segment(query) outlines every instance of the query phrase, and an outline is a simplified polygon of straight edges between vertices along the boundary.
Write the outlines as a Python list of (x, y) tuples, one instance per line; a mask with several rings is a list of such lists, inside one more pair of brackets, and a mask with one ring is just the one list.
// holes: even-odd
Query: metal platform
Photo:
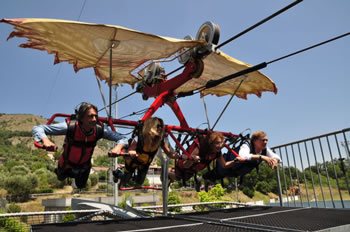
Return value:
[(194, 232), (199, 231), (203, 232), (248, 231), (340, 231), (350, 231), (350, 210), (338, 209), (306, 208), (272, 207), (262, 206), (253, 206), (197, 213), (183, 214), (174, 216), (117, 220), (111, 220), (84, 222), (77, 222), (53, 224), (32, 225), (32, 231), (49, 232), (56, 231), (73, 232), (92, 231), (96, 232), (103, 231), (169, 231)]

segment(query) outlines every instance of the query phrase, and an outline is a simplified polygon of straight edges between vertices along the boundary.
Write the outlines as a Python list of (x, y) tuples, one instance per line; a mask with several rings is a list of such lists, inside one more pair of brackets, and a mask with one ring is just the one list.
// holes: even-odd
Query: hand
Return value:
[(271, 168), (274, 169), (278, 166), (279, 162), (279, 160), (277, 159), (271, 158), (273, 162), (273, 166), (272, 164)]
[(237, 160), (238, 162), (242, 162), (246, 161), (246, 159), (240, 156), (238, 156), (234, 159)]
[(196, 155), (194, 156), (192, 156), (193, 161), (196, 162), (200, 162), (200, 157)]
[(113, 154), (115, 156), (119, 154), (124, 153), (123, 151), (124, 147), (124, 145), (122, 144), (117, 144), (114, 148), (109, 151), (108, 154)]
[(42, 141), (43, 147), (48, 150), (52, 150), (53, 151), (57, 149), (57, 147), (51, 140), (47, 138), (43, 138)]
[(138, 155), (136, 151), (134, 150), (129, 150), (128, 153), (131, 157), (138, 157)]
[(262, 158), (269, 166), (270, 167), (273, 169), (274, 168), (277, 166), (278, 162), (277, 160), (266, 156), (262, 156)]

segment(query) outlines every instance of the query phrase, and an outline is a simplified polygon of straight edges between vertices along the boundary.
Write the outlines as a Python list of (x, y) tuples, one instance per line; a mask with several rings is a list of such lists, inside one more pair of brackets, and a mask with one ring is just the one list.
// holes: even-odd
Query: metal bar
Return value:
[(318, 138), (320, 148), (323, 161), (324, 166), (326, 173), (327, 182), (331, 198), (332, 202), (333, 208), (335, 208), (335, 205), (333, 197), (332, 188), (331, 190), (329, 175), (326, 161), (325, 160), (323, 149), (320, 137), (319, 140)]
[(165, 92), (169, 92), (174, 91), (174, 90), (188, 81), (192, 79), (192, 75), (190, 75), (198, 69), (198, 65), (196, 63), (192, 62), (188, 62), (185, 67), (185, 68), (182, 73), (168, 80), (159, 83), (152, 86), (146, 86), (143, 88), (143, 92), (144, 96), (149, 97), (155, 97)]
[(112, 103), (111, 105), (112, 101), (112, 58), (114, 43), (115, 42), (111, 41), (110, 53), (109, 72), (109, 112), (108, 117), (111, 118), (112, 116)]
[(181, 127), (188, 128), (189, 128), (189, 126), (179, 106), (177, 102), (175, 101), (168, 101), (166, 102), (167, 104), (172, 110), (176, 116), (180, 123)]
[(350, 163), (350, 153), (349, 151), (348, 140), (347, 140), (345, 132), (347, 131), (343, 130), (342, 132), (344, 139), (344, 147), (346, 151), (346, 154), (348, 159), (349, 165)]
[(281, 181), (279, 171), (279, 165), (277, 165), (276, 172), (277, 183), (279, 200), (280, 202), (280, 206), (283, 207), (283, 201), (282, 192)]
[(299, 156), (300, 158), (302, 171), (304, 179), (304, 183), (306, 192), (306, 195), (308, 203), (308, 207), (310, 207), (310, 202), (308, 188), (307, 181), (304, 168), (303, 161), (300, 148), (300, 144), (299, 143), (297, 144)]
[[(293, 180), (292, 176), (291, 171), (288, 154), (287, 147), (285, 147), (286, 156), (287, 158), (287, 162), (289, 174), (291, 186), (295, 185), (293, 184)], [(295, 195), (293, 192), (292, 196), (293, 194), (293, 198), (294, 206), (296, 206)]]
[(340, 166), (341, 164), (341, 169), (343, 173), (344, 177), (345, 175), (345, 180), (348, 192), (350, 194), (349, 182), (346, 172), (344, 164), (344, 157), (343, 159), (341, 153), (338, 140), (336, 135), (334, 135), (336, 142), (338, 152), (339, 156)]
[[(286, 175), (284, 171), (286, 170), (283, 168), (283, 165), (282, 167), (282, 171), (284, 182), (284, 184), (286, 196), (288, 208), (290, 206), (289, 201), (287, 186), (287, 184)], [(282, 156), (281, 147), (280, 149), (279, 147), (279, 153), (281, 154), (281, 158)]]
[[(314, 155), (317, 171), (320, 187), (322, 195), (324, 206), (326, 209), (325, 196), (324, 198), (324, 193), (322, 185), (322, 181), (320, 173), (320, 171), (316, 155), (315, 148), (313, 141), (312, 139), (311, 142)], [(317, 198), (316, 201), (318, 200)]]
[(342, 208), (345, 208), (343, 199), (341, 191), (339, 184), (337, 172), (335, 167), (335, 163), (334, 162), (331, 148), (328, 136), (326, 138), (328, 146), (329, 152), (331, 158), (331, 162), (332, 164), (335, 177), (338, 190), (342, 206)]
[(311, 165), (308, 151), (306, 141), (304, 141), (305, 150), (307, 155), (308, 166), (309, 168), (312, 184), (314, 196), (315, 201), (316, 205), (317, 209), (318, 207), (318, 202), (316, 193), (315, 189), (315, 185), (313, 176), (313, 172), (311, 168)]
[(297, 167), (296, 162), (294, 150), (293, 146), (291, 146), (293, 159), (294, 163), (295, 171), (296, 171), (297, 183), (299, 190), (299, 195), (302, 208), (303, 207), (303, 203), (301, 191), (300, 184), (299, 176)]
[(348, 128), (341, 130), (337, 131), (324, 134), (317, 136), (311, 137), (304, 139), (300, 140), (290, 143), (279, 145), (272, 148), (276, 148), (283, 147), (290, 145), (297, 144), (297, 143), (306, 142), (311, 140), (318, 139), (318, 138), (332, 135), (340, 133), (343, 133), (344, 134), (344, 138), (346, 139), (345, 134), (345, 132), (349, 132), (350, 130), (350, 128)]
[(163, 192), (162, 190), (163, 204), (163, 216), (167, 216), (168, 214), (168, 159), (167, 157), (163, 157), (163, 165), (162, 170), (163, 174), (162, 186)]

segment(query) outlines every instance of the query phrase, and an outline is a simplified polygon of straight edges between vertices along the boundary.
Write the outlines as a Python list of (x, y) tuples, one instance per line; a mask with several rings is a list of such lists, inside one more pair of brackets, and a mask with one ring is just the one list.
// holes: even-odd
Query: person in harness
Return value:
[(183, 158), (178, 160), (175, 165), (175, 173), (169, 173), (170, 182), (177, 180), (182, 180), (184, 185), (191, 177), (195, 177), (195, 183), (196, 191), (200, 191), (200, 181), (197, 177), (197, 173), (208, 167), (211, 162), (222, 156), (221, 151), (224, 144), (224, 137), (222, 133), (216, 132), (208, 132), (208, 135), (199, 135), (197, 142), (196, 139), (189, 149), (190, 157), (186, 157), (185, 155), (182, 155)]
[(141, 186), (145, 180), (149, 167), (155, 156), (160, 153), (161, 148), (169, 158), (175, 159), (178, 157), (178, 153), (174, 151), (167, 139), (165, 135), (165, 129), (163, 120), (156, 117), (152, 117), (147, 119), (138, 126), (134, 132), (133, 138), (130, 140), (130, 144), (127, 150), (127, 154), (124, 156), (125, 164), (124, 171), (120, 170), (119, 168), (113, 171), (114, 181), (117, 183), (120, 179), (120, 186), (125, 186), (130, 183), (131, 179), (137, 186)]
[(245, 141), (241, 144), (239, 149), (238, 156), (234, 158), (233, 154), (229, 153), (220, 156), (217, 163), (216, 168), (204, 174), (203, 177), (206, 181), (214, 182), (219, 179), (226, 177), (240, 177), (241, 179), (240, 183), (242, 183), (243, 177), (248, 173), (259, 166), (262, 161), (265, 161), (270, 168), (275, 168), (281, 160), (280, 157), (269, 148), (267, 146), (268, 138), (266, 133), (262, 131), (255, 131), (251, 136), (250, 140)]
[(58, 180), (62, 181), (69, 177), (74, 178), (76, 187), (80, 189), (85, 187), (88, 179), (91, 167), (91, 160), (97, 141), (102, 138), (117, 142), (117, 144), (111, 151), (118, 153), (127, 144), (127, 140), (120, 134), (111, 130), (111, 128), (105, 126), (98, 121), (97, 107), (90, 103), (82, 102), (76, 109), (76, 114), (69, 118), (65, 122), (49, 125), (39, 125), (33, 127), (32, 132), (35, 141), (41, 143), (43, 147), (54, 151), (58, 147), (46, 136), (51, 135), (65, 135), (65, 138), (63, 148), (63, 152), (58, 161), (58, 165), (55, 170)]

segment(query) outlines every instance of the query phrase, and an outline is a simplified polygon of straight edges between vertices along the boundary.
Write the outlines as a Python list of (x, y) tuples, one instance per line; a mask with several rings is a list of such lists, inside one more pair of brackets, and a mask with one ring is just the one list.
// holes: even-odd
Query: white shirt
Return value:
[[(247, 144), (243, 144), (240, 149), (239, 152), (239, 156), (246, 159), (247, 160), (251, 160), (252, 156), (250, 148), (251, 147)], [(281, 161), (281, 158), (269, 148), (267, 146), (266, 148), (266, 156), (271, 157), (269, 158), (279, 159), (277, 160)], [(257, 155), (261, 155), (261, 153), (257, 153)]]

